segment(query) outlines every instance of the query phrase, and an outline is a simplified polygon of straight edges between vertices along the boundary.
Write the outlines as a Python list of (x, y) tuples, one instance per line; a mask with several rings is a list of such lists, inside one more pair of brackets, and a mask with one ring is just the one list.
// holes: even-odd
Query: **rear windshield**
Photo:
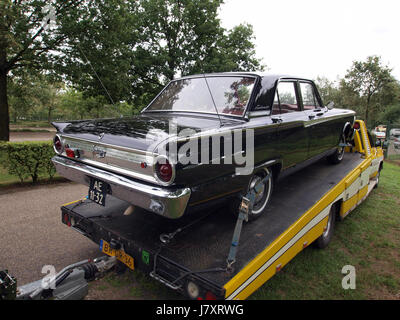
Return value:
[(203, 77), (177, 80), (171, 82), (151, 104), (147, 107), (145, 111), (172, 111), (195, 112), (216, 113), (216, 108), (219, 114), (225, 114), (242, 116), (245, 111), (251, 95), (255, 82), (255, 78), (251, 77), (223, 76), (215, 77), (209, 76), (205, 78)]

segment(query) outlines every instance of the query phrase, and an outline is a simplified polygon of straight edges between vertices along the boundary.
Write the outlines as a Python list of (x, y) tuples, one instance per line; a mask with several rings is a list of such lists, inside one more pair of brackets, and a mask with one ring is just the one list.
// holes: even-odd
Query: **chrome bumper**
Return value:
[(55, 156), (52, 160), (58, 173), (62, 176), (68, 179), (81, 184), (89, 185), (90, 181), (90, 177), (96, 178), (109, 184), (111, 188), (111, 194), (117, 198), (124, 200), (134, 205), (172, 219), (180, 218), (184, 213), (192, 191), (188, 188), (178, 189), (170, 189), (153, 186), (131, 180), (122, 176), (112, 173), (63, 157)]

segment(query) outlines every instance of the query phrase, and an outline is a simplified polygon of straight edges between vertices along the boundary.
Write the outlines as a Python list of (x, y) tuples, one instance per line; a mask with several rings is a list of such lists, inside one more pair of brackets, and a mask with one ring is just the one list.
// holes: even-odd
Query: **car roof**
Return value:
[(185, 76), (175, 79), (175, 80), (201, 77), (224, 76), (254, 76), (258, 77), (267, 78), (270, 80), (274, 81), (284, 78), (290, 78), (301, 79), (298, 77), (296, 77), (284, 74), (272, 74), (264, 72), (258, 71), (253, 71), (251, 72), (220, 72), (212, 73), (196, 74)]
[(265, 72), (260, 71), (256, 71), (246, 72), (240, 71), (242, 72), (219, 72), (213, 73), (195, 74), (182, 77), (173, 80), (177, 80), (195, 78), (203, 77), (224, 76), (250, 76), (257, 77), (261, 78), (264, 85), (270, 87), (274, 86), (278, 80), (287, 79), (292, 79), (308, 81), (313, 81), (309, 79), (286, 74), (273, 74)]
[(274, 92), (276, 85), (279, 80), (290, 79), (300, 80), (307, 81), (312, 81), (312, 80), (300, 77), (298, 77), (286, 74), (273, 74), (261, 71), (257, 71), (245, 72), (221, 72), (213, 73), (195, 74), (186, 76), (172, 80), (173, 81), (184, 79), (189, 79), (205, 77), (226, 76), (243, 76), (241, 77), (249, 76), (256, 77), (260, 79), (261, 88), (259, 92), (256, 97), (257, 100), (260, 96), (264, 96), (263, 100), (267, 101), (265, 105), (271, 105), (274, 98)]

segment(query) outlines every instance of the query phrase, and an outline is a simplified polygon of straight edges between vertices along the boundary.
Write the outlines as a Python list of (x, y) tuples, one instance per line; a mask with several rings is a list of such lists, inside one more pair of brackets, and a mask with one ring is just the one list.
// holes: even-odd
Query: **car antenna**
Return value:
[(112, 104), (115, 106), (115, 104), (110, 94), (106, 88), (95, 70), (92, 65), (90, 61), (84, 53), (78, 43), (77, 46), (79, 50), (89, 64), (92, 70), (96, 77), (99, 81), (101, 85), (107, 94)]
[(215, 109), (220, 123), (220, 127), (224, 126), (223, 125), (223, 123), (219, 114), (214, 98), (210, 88), (206, 77), (204, 71), (203, 67), (202, 70), (203, 77), (205, 81), (209, 92)]

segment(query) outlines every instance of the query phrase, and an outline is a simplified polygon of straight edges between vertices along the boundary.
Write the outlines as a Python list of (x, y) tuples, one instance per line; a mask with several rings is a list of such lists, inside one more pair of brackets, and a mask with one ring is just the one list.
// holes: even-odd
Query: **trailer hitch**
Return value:
[(8, 270), (2, 270), (4, 271), (0, 271), (0, 300), (11, 300), (16, 296), (17, 288), (17, 282), (16, 278), (11, 276), (8, 272)]
[(56, 274), (50, 283), (44, 284), (43, 280), (38, 280), (17, 288), (17, 280), (9, 274), (7, 270), (0, 271), (0, 300), (45, 300), (49, 299), (62, 300), (75, 300), (82, 299), (88, 294), (88, 282), (93, 280), (109, 271), (115, 266), (117, 261), (115, 257), (104, 256), (93, 260), (84, 260), (66, 267)]

